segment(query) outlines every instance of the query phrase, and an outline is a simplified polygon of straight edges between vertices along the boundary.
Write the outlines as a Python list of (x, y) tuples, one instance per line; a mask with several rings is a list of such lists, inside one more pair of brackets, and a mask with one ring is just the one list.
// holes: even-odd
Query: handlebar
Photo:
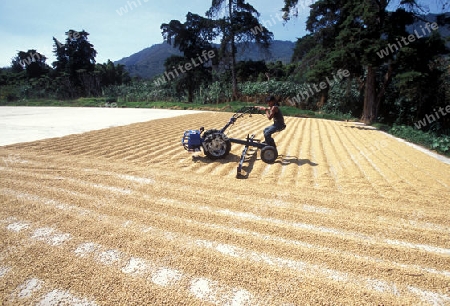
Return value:
[(260, 112), (258, 108), (254, 106), (245, 106), (240, 109), (236, 111), (236, 112), (233, 116), (233, 118), (239, 118), (245, 115), (246, 114), (256, 114)]
[(242, 117), (246, 114), (255, 114), (259, 112), (258, 108), (253, 106), (245, 106), (240, 109), (231, 117), (229, 121), (229, 122), (219, 131), (223, 133), (229, 126), (235, 123), (237, 119)]

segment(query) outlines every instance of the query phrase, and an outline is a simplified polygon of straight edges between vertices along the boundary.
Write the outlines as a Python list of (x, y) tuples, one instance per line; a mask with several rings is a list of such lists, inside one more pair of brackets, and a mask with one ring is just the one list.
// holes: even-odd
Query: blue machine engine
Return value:
[(200, 130), (187, 130), (186, 132), (185, 130), (182, 140), (182, 144), (185, 149), (189, 152), (199, 152), (202, 145), (201, 132)]

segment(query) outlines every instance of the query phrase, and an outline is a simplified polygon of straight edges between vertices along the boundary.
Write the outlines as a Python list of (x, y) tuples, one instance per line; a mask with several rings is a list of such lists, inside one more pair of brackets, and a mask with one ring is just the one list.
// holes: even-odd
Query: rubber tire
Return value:
[(229, 139), (222, 133), (216, 130), (215, 130), (205, 132), (205, 137), (203, 141), (203, 146), (204, 152), (207, 157), (211, 159), (220, 159), (226, 157), (229, 153), (231, 149), (231, 143)]
[(277, 159), (278, 155), (278, 153), (275, 147), (269, 146), (265, 146), (265, 147), (261, 149), (261, 159), (266, 163), (271, 164)]

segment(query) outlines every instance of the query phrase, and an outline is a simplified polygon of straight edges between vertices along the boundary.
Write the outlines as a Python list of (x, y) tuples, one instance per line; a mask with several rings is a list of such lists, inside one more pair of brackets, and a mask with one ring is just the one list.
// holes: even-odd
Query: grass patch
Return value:
[(386, 124), (380, 123), (374, 123), (371, 125), (375, 127), (379, 130), (386, 131), (384, 132), (389, 132), (389, 131), (391, 128), (392, 127)]

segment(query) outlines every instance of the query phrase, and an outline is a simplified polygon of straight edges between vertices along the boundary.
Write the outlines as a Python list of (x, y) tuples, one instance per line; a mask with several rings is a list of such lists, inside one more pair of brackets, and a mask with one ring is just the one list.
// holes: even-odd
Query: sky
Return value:
[[(0, 67), (6, 67), (11, 65), (11, 59), (17, 55), (18, 51), (26, 51), (30, 49), (35, 49), (48, 58), (47, 64), (51, 64), (55, 59), (53, 55), (53, 37), (64, 43), (66, 37), (65, 32), (71, 29), (78, 31), (84, 30), (90, 34), (88, 39), (94, 46), (97, 52), (96, 63), (105, 63), (108, 59), (116, 61), (129, 56), (155, 44), (163, 42), (160, 27), (162, 23), (167, 23), (174, 19), (184, 22), (186, 14), (190, 12), (203, 16), (210, 6), (212, 1), (206, 0), (95, 0), (0, 0)], [(286, 25), (278, 19), (284, 0), (253, 0), (249, 2), (261, 13), (260, 22), (274, 33), (274, 39), (295, 41), (306, 34), (305, 22), (309, 12), (308, 6), (315, 0), (299, 0), (298, 11), (298, 17), (290, 20)], [(425, 4), (441, 0), (422, 0)], [(431, 12), (439, 11), (431, 6)]]

